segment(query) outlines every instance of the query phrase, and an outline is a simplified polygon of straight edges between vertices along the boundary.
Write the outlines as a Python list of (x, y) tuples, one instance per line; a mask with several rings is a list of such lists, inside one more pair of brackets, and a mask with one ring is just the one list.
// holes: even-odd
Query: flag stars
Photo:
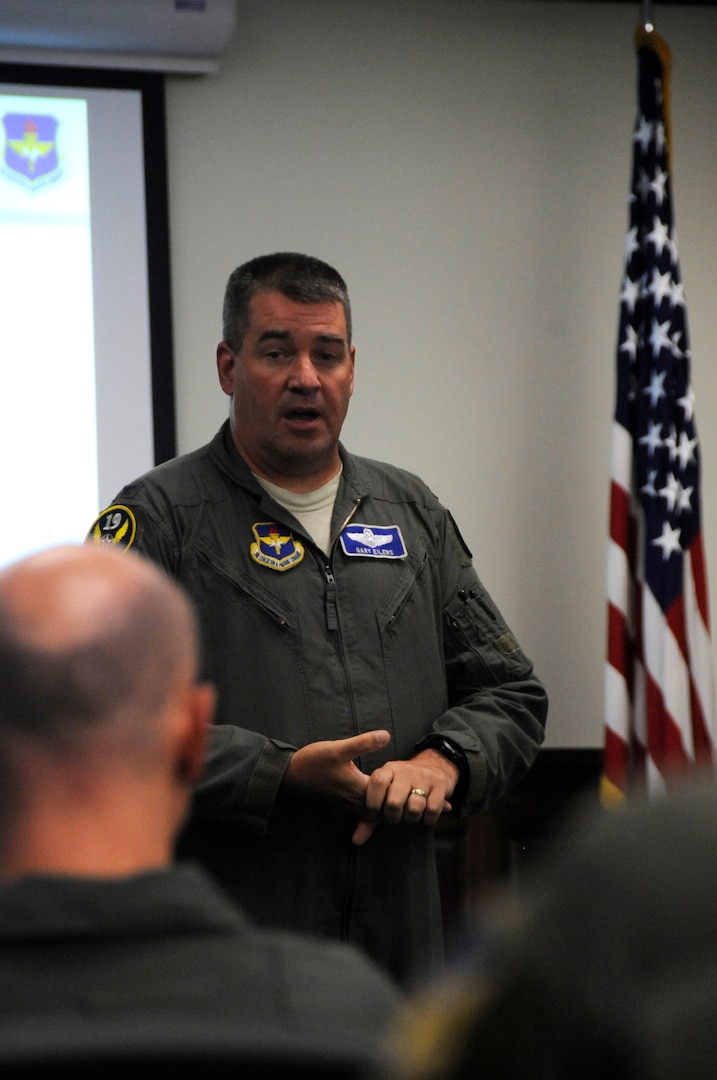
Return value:
[(642, 486), (641, 491), (644, 494), (652, 496), (656, 496), (657, 492), (655, 488), (655, 482), (659, 471), (655, 469), (650, 469), (648, 472), (648, 478), (646, 483)]
[(657, 170), (652, 181), (649, 184), (649, 189), (655, 194), (658, 205), (662, 205), (666, 193), (667, 173), (662, 170)]
[(679, 481), (672, 472), (668, 473), (665, 487), (661, 488), (659, 493), (666, 501), (670, 513), (673, 513), (679, 494), (679, 490), (681, 486)]
[(648, 430), (647, 434), (639, 439), (639, 444), (643, 444), (647, 447), (648, 455), (653, 458), (655, 450), (660, 448), (663, 444), (661, 437), (662, 423), (650, 421), (648, 425)]
[(657, 405), (660, 399), (666, 397), (666, 392), (664, 388), (664, 381), (667, 375), (666, 371), (657, 372), (653, 368), (650, 384), (643, 389), (643, 393), (650, 396), (651, 404), (653, 408)]
[(695, 450), (698, 444), (698, 438), (694, 438), (690, 439), (684, 430), (680, 434), (679, 443), (675, 451), (676, 458), (679, 458), (681, 470), (685, 470), (690, 462), (695, 461)]
[(634, 312), (636, 302), (640, 294), (640, 280), (633, 280), (627, 275), (624, 280), (622, 291), (620, 295), (620, 300), (625, 303), (630, 313)]
[(662, 553), (663, 561), (666, 561), (673, 552), (678, 552), (681, 550), (680, 543), (680, 536), (681, 530), (678, 528), (671, 528), (668, 522), (663, 522), (662, 530), (662, 535), (658, 538), (652, 540), (652, 544), (662, 548)]
[(684, 295), (684, 284), (673, 279), (671, 287), (671, 302), (673, 306), (680, 306), (684, 308), (686, 305)]
[(665, 487), (661, 488), (658, 494), (666, 500), (669, 513), (675, 513), (675, 509), (679, 515), (683, 511), (692, 511), (691, 496), (694, 489), (691, 487), (685, 488), (674, 474), (671, 471), (667, 476)]
[(640, 246), (638, 239), (638, 226), (633, 226), (628, 232), (626, 238), (626, 261), (629, 264), (633, 254), (639, 250)]
[(675, 426), (671, 425), (670, 431), (669, 435), (665, 438), (663, 445), (669, 450), (670, 461), (674, 461), (677, 454), (677, 438)]
[(667, 243), (673, 264), (676, 265), (678, 262), (678, 254), (677, 235), (675, 230), (673, 230), (672, 235), (668, 236)]
[(647, 120), (645, 116), (641, 116), (638, 126), (633, 136), (633, 140), (640, 143), (643, 153), (646, 152), (652, 139), (653, 131), (653, 124)]
[(669, 336), (669, 331), (671, 324), (670, 320), (660, 323), (653, 317), (652, 324), (652, 328), (649, 340), (653, 350), (653, 357), (657, 357), (663, 347), (668, 348), (672, 353), (673, 343)]
[(692, 510), (691, 497), (694, 490), (694, 486), (686, 487), (680, 486), (680, 491), (678, 497), (678, 503), (677, 507), (678, 513)]
[(627, 325), (625, 339), (620, 346), (620, 351), (627, 352), (633, 361), (636, 357), (636, 354), (638, 342), (638, 335), (636, 329), (631, 325)]
[(643, 203), (647, 201), (648, 194), (651, 188), (651, 183), (645, 170), (641, 168), (639, 177), (636, 185), (636, 189), (638, 192)]
[(683, 408), (686, 421), (691, 421), (693, 418), (695, 397), (691, 383), (687, 388), (685, 396), (679, 398), (677, 403)]
[(652, 231), (646, 235), (646, 240), (654, 244), (657, 255), (662, 253), (666, 245), (670, 245), (669, 230), (669, 226), (656, 216), (653, 219), (653, 224)]
[(670, 270), (661, 275), (656, 267), (652, 269), (652, 281), (646, 290), (652, 294), (655, 304), (659, 305), (664, 298), (671, 298), (672, 292), (672, 276)]

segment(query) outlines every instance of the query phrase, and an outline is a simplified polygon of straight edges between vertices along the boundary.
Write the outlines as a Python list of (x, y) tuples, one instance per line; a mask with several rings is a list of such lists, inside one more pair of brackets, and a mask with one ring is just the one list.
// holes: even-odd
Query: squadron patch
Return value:
[(400, 529), (397, 525), (385, 526), (372, 526), (364, 524), (353, 523), (344, 529), (340, 535), (340, 542), (345, 554), (349, 556), (400, 559), (407, 557), (407, 550)]
[(305, 552), (304, 545), (277, 523), (255, 523), (252, 527), (255, 539), (250, 548), (251, 558), (260, 565), (279, 571), (285, 571), (296, 565), (303, 559)]
[(97, 518), (87, 534), (86, 541), (119, 545), (120, 547), (129, 548), (135, 540), (136, 534), (136, 520), (131, 510), (123, 505), (115, 504), (104, 510)]

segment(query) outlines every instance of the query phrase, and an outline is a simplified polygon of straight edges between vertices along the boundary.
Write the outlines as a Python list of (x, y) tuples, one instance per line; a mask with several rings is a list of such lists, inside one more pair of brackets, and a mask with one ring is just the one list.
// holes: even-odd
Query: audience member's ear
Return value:
[(207, 737), (209, 728), (213, 720), (216, 704), (216, 690), (210, 682), (196, 683), (190, 691), (191, 696), (187, 711), (187, 724), (175, 767), (175, 776), (180, 783), (191, 786), (199, 779), (204, 769)]

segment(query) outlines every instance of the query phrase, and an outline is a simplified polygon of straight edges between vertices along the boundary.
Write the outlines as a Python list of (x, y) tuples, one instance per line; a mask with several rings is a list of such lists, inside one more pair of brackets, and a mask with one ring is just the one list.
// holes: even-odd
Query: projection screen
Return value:
[(163, 80), (157, 73), (4, 65), (0, 71), (0, 291), (0, 456), (3, 478), (3, 524), (0, 530), (0, 564), (58, 542), (82, 540), (95, 515), (126, 481), (175, 454), (175, 436)]

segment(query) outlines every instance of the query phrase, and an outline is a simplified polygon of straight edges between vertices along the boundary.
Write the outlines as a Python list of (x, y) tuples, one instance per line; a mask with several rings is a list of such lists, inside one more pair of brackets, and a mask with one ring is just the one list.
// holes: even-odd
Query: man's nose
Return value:
[(316, 368), (310, 355), (308, 354), (299, 354), (292, 365), (289, 383), (290, 388), (300, 390), (304, 392), (310, 391), (316, 389), (320, 386), (320, 381), (317, 374)]

